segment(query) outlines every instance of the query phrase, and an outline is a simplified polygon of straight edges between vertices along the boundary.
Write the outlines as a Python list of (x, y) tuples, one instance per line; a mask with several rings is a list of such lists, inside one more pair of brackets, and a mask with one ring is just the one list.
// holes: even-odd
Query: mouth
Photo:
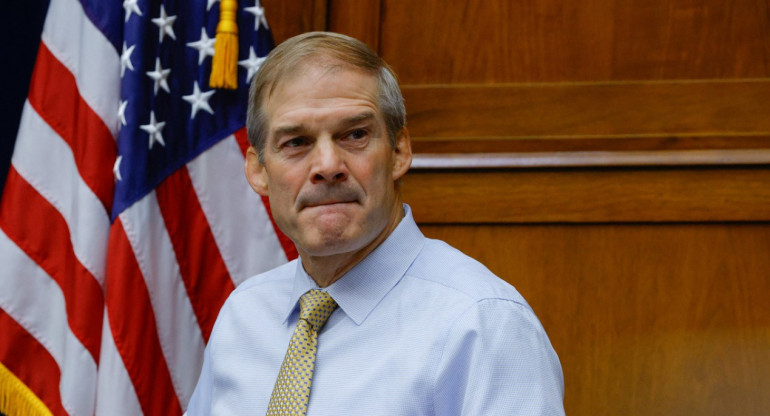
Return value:
[(325, 189), (318, 188), (306, 193), (301, 194), (297, 200), (297, 204), (300, 210), (307, 208), (315, 208), (324, 207), (331, 208), (336, 206), (340, 207), (352, 204), (361, 204), (358, 192), (352, 189), (337, 188)]
[(327, 201), (320, 201), (307, 204), (302, 208), (322, 208), (326, 207), (331, 208), (337, 206), (342, 206), (350, 204), (357, 203), (357, 200), (331, 200)]

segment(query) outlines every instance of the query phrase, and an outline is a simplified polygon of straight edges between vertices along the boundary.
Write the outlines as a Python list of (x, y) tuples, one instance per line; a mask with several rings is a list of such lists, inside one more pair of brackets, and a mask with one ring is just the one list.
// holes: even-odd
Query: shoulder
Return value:
[(251, 277), (236, 287), (234, 291), (230, 293), (219, 312), (215, 328), (229, 322), (241, 325), (244, 321), (253, 321), (255, 316), (276, 319), (280, 317), (280, 313), (284, 309), (292, 288), (294, 276), (296, 269), (296, 260)]
[(454, 297), (465, 299), (468, 305), (486, 300), (498, 300), (512, 302), (523, 305), (527, 305), (525, 300), (513, 286), (493, 273), (481, 263), (446, 243), (439, 240), (427, 239), (419, 255), (407, 272), (411, 278), (418, 279), (428, 284), (443, 287), (445, 291), (454, 293)]
[(238, 297), (253, 292), (257, 292), (275, 290), (281, 287), (292, 284), (297, 265), (297, 260), (293, 260), (265, 272), (252, 276), (236, 287), (229, 297)]
[(451, 332), (457, 334), (465, 332), (482, 330), (491, 333), (496, 333), (501, 327), (494, 322), (500, 323), (504, 321), (519, 328), (525, 328), (540, 334), (545, 333), (534, 311), (514, 286), (497, 276), (481, 263), (440, 240), (426, 239), (424, 246), (404, 277), (400, 293), (406, 293), (405, 297), (413, 297), (430, 304), (430, 313), (438, 315), (448, 330), (452, 328)]
[[(424, 248), (409, 271), (413, 279), (424, 283), (433, 296), (429, 296), (433, 312), (437, 312), (437, 320), (441, 322), (440, 351), (435, 369), (435, 405), (441, 414), (507, 414), (512, 412), (518, 414), (564, 415), (563, 404), (564, 385), (560, 362), (541, 323), (532, 309), (513, 286), (501, 279), (480, 263), (445, 243), (437, 240), (427, 240)], [(500, 391), (515, 392), (512, 394), (499, 394)]]

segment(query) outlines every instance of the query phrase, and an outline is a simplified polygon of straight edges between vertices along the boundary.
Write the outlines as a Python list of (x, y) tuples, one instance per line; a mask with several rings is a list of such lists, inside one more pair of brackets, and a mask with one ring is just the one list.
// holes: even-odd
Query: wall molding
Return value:
[(547, 152), (493, 153), (418, 153), (413, 156), (411, 170), (429, 169), (478, 169), (501, 168), (542, 168), (565, 167), (588, 167), (655, 166), (733, 166), (770, 165), (770, 149), (737, 149), (733, 150), (681, 150), (659, 151), (593, 151)]

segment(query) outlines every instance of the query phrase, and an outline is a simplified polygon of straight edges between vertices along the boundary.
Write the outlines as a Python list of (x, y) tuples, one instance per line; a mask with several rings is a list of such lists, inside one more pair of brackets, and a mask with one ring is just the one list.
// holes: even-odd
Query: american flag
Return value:
[(245, 120), (248, 84), (273, 43), (259, 0), (238, 1), (239, 50), (238, 90), (211, 90), (208, 81), (219, 14), (218, 0), (125, 0), (121, 2), (94, 0), (51, 0), (0, 208), (0, 377), (26, 386), (55, 415), (174, 415), (183, 413), (198, 378), (203, 350), (220, 307), (231, 290), (245, 279), (297, 256), (292, 244), (273, 225), (266, 202), (250, 189), (242, 172), (246, 146)]

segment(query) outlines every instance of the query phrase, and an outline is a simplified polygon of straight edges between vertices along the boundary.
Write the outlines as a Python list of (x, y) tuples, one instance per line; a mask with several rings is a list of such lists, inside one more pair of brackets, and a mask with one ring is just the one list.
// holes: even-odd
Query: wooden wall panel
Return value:
[(508, 83), (631, 80), (752, 78), (769, 76), (770, 6), (766, 1), (676, 0), (595, 0), (579, 2), (567, 2), (559, 0), (497, 0), (481, 2), (466, 0), (435, 1), (383, 0), (380, 52), (398, 70), (406, 84)]
[[(770, 315), (770, 272), (770, 224), (515, 225), (422, 225), (425, 235), (446, 241), (487, 265), (491, 270), (516, 286), (533, 308), (546, 329), (563, 365), (566, 389), (565, 405), (568, 415), (689, 415), (712, 416), (735, 415), (767, 415), (770, 411)], [(413, 207), (417, 213), (423, 208), (418, 204)]]
[(449, 224), (474, 223), (532, 223), (661, 222), (766, 221), (770, 221), (770, 170), (766, 167), (744, 167), (740, 168), (651, 168), (599, 169), (595, 170), (563, 169), (481, 170), (477, 171), (415, 170), (406, 175), (403, 187), (404, 198), (420, 208), (414, 211), (416, 220), (421, 223)]
[(770, 4), (766, 1), (723, 2), (718, 0), (595, 0), (573, 4), (556, 0), (435, 1), (373, 0), (354, 4), (348, 0), (330, 1), (329, 29), (358, 36), (377, 49), (398, 72), (404, 88), (410, 129), (417, 153), (462, 152), (560, 151), (766, 148), (770, 147), (770, 106), (765, 103), (770, 95)]
[(770, 254), (770, 170), (766, 164), (753, 166), (651, 167), (632, 166), (621, 168), (412, 170), (404, 180), (403, 192), (426, 236), (442, 239), (478, 260), (518, 288), (539, 316), (560, 358), (565, 377), (565, 407), (569, 415), (587, 416), (606, 415), (762, 415), (770, 413), (770, 382), (766, 376), (770, 368)]
[(519, 289), (540, 317), (562, 362), (566, 384), (565, 410), (572, 416), (621, 415), (770, 415), (770, 301), (770, 80), (770, 3), (766, 0), (590, 0), (576, 3), (557, 0), (421, 0), (301, 0), (297, 2), (262, 1), (277, 40), (320, 27), (352, 35), (372, 46), (396, 69), (403, 87), (415, 153), (413, 169), (404, 180), (403, 192), (426, 236), (442, 239), (476, 258)]
[(382, 34), (381, 7), (383, 7), (382, 0), (329, 0), (329, 15), (328, 26), (329, 30), (346, 34), (360, 40), (368, 45), (375, 51), (379, 51), (381, 32)]
[(274, 0), (260, 0), (260, 4), (265, 10), (265, 15), (268, 21), (275, 43), (278, 44), (291, 37), (305, 32), (319, 30), (326, 30), (326, 20), (328, 12), (326, 0), (294, 0), (290, 1)]
[(485, 151), (597, 150), (597, 146), (613, 149), (640, 150), (682, 148), (734, 148), (740, 146), (770, 148), (770, 79), (764, 80), (696, 81), (540, 84), (535, 85), (405, 86), (403, 90), (407, 105), (408, 124), (417, 151), (441, 152), (440, 143), (452, 142), (466, 150), (481, 148)]
[(485, 136), (633, 136), (688, 134), (692, 135), (719, 134), (770, 134), (770, 79), (761, 81), (695, 81), (683, 82), (559, 84), (445, 87), (404, 87), (412, 136), (420, 137)]

